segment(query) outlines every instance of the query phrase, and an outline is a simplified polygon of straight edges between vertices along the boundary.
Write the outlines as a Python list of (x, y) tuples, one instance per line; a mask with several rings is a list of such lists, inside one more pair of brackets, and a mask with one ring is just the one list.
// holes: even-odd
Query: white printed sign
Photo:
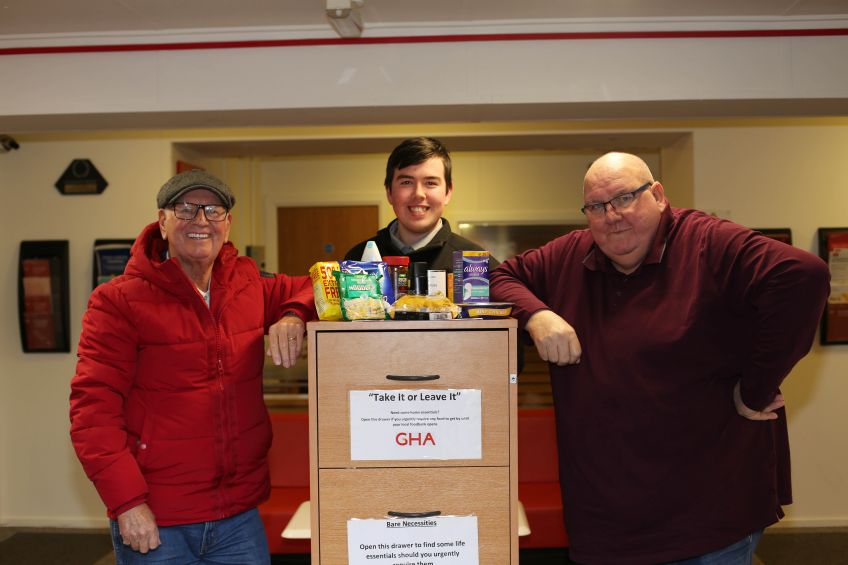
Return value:
[(837, 247), (829, 252), (829, 259), (828, 263), (831, 271), (831, 292), (828, 302), (832, 304), (843, 303), (848, 303), (848, 249), (841, 247)]
[(349, 519), (347, 523), (348, 539), (348, 565), (479, 565), (477, 516), (439, 516), (426, 518)]
[(482, 455), (481, 393), (480, 389), (424, 389), (420, 390), (388, 390), (350, 391), (350, 440), (352, 460), (480, 459)]

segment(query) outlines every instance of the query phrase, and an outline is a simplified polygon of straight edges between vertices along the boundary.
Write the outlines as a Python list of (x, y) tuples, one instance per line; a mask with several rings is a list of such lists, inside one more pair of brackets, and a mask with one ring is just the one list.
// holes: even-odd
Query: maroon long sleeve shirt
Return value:
[(514, 314), (523, 328), (532, 313), (549, 308), (574, 326), (583, 350), (580, 365), (550, 367), (557, 426), (564, 513), (572, 545), (571, 559), (588, 564), (651, 564), (686, 558), (719, 549), (782, 518), (781, 504), (791, 503), (788, 438), (784, 410), (774, 421), (751, 421), (737, 415), (731, 391), (739, 380), (744, 404), (760, 410), (774, 398), (783, 379), (810, 348), (828, 294), (829, 272), (820, 258), (742, 227), (696, 211), (666, 207), (648, 256), (636, 271), (625, 276), (596, 247), (588, 230), (575, 231), (509, 260), (490, 275), (493, 300), (515, 302)]

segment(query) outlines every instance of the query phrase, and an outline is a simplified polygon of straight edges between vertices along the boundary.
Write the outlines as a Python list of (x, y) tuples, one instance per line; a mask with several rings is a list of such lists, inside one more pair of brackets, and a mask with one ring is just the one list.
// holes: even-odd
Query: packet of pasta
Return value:
[(387, 318), (389, 305), (384, 298), (380, 286), (380, 276), (372, 273), (347, 273), (334, 270), (333, 274), (338, 281), (339, 299), (342, 315), (345, 320), (381, 320)]
[(443, 294), (439, 292), (433, 295), (405, 295), (396, 301), (390, 312), (391, 317), (396, 320), (450, 320), (459, 316), (461, 309)]
[(339, 299), (339, 290), (337, 280), (332, 273), (340, 268), (338, 261), (329, 261), (327, 262), (316, 262), (309, 270), (309, 274), (312, 282), (315, 306), (320, 320), (329, 321), (343, 320)]

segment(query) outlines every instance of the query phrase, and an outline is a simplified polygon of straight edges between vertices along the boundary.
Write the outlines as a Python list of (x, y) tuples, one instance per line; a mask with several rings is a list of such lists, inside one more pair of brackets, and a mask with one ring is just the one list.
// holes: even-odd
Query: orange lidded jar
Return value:
[(391, 279), (395, 294), (395, 301), (409, 292), (409, 257), (405, 256), (386, 256), (382, 259), (388, 266)]

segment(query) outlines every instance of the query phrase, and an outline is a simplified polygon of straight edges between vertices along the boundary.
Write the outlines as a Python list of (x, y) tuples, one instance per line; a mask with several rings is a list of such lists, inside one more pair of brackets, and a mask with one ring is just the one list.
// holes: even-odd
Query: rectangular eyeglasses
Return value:
[(206, 219), (211, 222), (223, 221), (227, 217), (228, 210), (224, 205), (208, 205), (185, 202), (179, 202), (171, 205), (177, 218), (183, 220), (193, 220), (196, 216), (199, 210), (203, 209)]
[(613, 210), (617, 212), (628, 207), (633, 204), (637, 196), (652, 186), (655, 181), (649, 181), (632, 191), (621, 194), (605, 202), (591, 203), (585, 204), (580, 210), (588, 217), (600, 217), (605, 215), (607, 210), (607, 205), (611, 206)]

